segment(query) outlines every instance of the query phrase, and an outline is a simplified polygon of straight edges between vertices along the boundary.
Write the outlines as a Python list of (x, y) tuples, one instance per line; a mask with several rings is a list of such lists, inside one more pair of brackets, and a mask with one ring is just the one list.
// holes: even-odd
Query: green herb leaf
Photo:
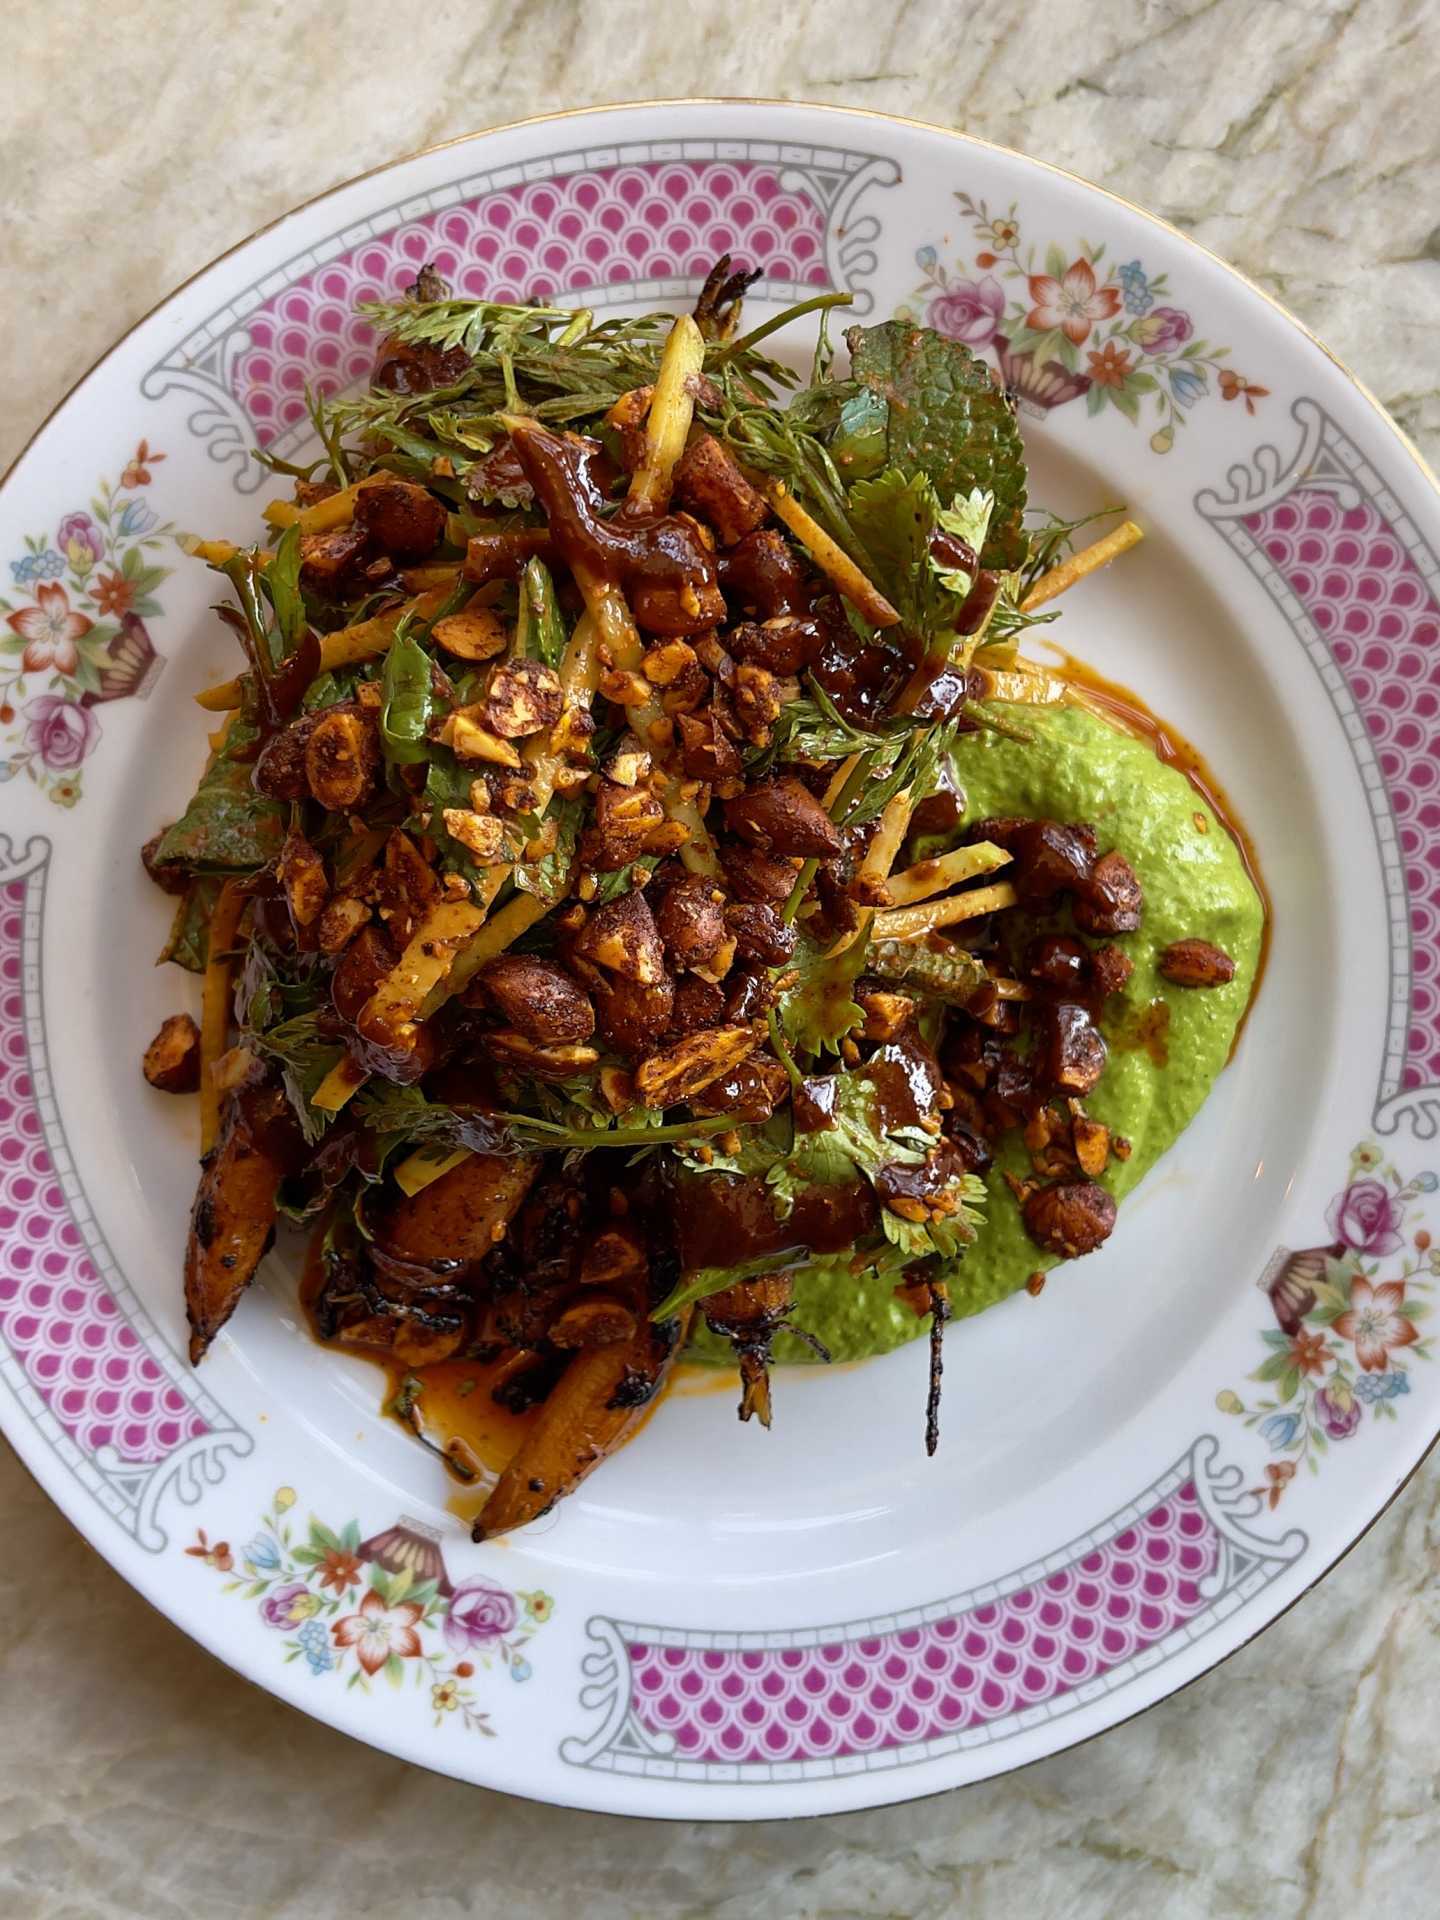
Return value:
[(558, 832), (552, 850), (537, 861), (520, 863), (513, 870), (514, 883), (520, 890), (530, 893), (550, 907), (558, 905), (568, 894), (584, 812), (583, 806), (577, 799), (561, 796), (553, 800), (547, 812), (546, 821), (555, 823)]
[(301, 702), (301, 713), (316, 712), (351, 698), (360, 682), (369, 678), (368, 663), (355, 666), (328, 670), (317, 675), (307, 688)]
[(203, 877), (193, 882), (178, 906), (167, 941), (156, 962), (172, 961), (194, 974), (203, 972), (208, 959), (208, 928), (221, 885), (219, 878)]
[(643, 856), (623, 868), (596, 876), (598, 886), (591, 905), (597, 906), (606, 904), (633, 890), (642, 875), (649, 876), (659, 861), (655, 856)]
[(884, 396), (863, 385), (841, 404), (836, 430), (830, 444), (830, 453), (837, 469), (848, 485), (877, 473), (887, 464), (889, 405)]
[(838, 1052), (843, 1038), (864, 1021), (863, 1011), (854, 1001), (852, 988), (865, 964), (868, 937), (857, 937), (838, 953), (826, 952), (804, 937), (790, 966), (799, 975), (795, 984), (784, 994), (779, 1010), (782, 1029), (791, 1047), (817, 1057)]
[(231, 728), (226, 748), (209, 768), (182, 816), (165, 832), (155, 856), (158, 864), (178, 864), (198, 873), (250, 873), (266, 865), (278, 852), (285, 832), (281, 807), (257, 794), (251, 783), (251, 765), (236, 759), (233, 754), (256, 739), (256, 729), (239, 720)]
[(535, 658), (552, 667), (558, 667), (569, 637), (557, 601), (553, 579), (548, 569), (538, 557), (532, 557), (526, 564), (520, 580), (519, 615), (515, 652), (518, 656)]
[[(966, 496), (956, 495), (948, 509), (942, 509), (937, 518), (941, 529), (969, 545), (978, 557), (983, 551), (995, 504), (993, 494), (976, 487)], [(973, 574), (967, 571), (947, 571), (932, 561), (939, 579), (949, 590), (963, 597), (968, 594), (973, 583)]]
[(845, 817), (848, 825), (860, 824), (878, 816), (896, 794), (908, 788), (915, 803), (936, 789), (941, 781), (956, 739), (954, 725), (934, 725), (921, 732), (912, 732), (887, 768), (875, 767), (859, 802)]
[(427, 759), (426, 732), (432, 711), (432, 661), (410, 632), (405, 622), (397, 630), (387, 654), (382, 682), (382, 705), (380, 723), (382, 750), (387, 760), (397, 764), (415, 764)]
[[(850, 489), (847, 504), (852, 524), (872, 563), (875, 583), (887, 594), (912, 632), (926, 633), (943, 619), (944, 609), (935, 603), (944, 598), (929, 560), (928, 545), (939, 521), (940, 509), (934, 487), (923, 472), (904, 473), (892, 465), (871, 479), (861, 480)], [(949, 612), (952, 626), (960, 604), (956, 599)]]
[(279, 1063), (286, 1093), (306, 1141), (314, 1146), (321, 1139), (335, 1115), (312, 1107), (313, 1096), (343, 1056), (344, 1048), (321, 1031), (321, 1016), (315, 1012), (299, 1015), (262, 1031), (247, 1029), (249, 1043)]
[[(994, 382), (988, 366), (959, 342), (901, 322), (891, 321), (872, 328), (852, 328), (847, 335), (854, 379), (885, 407), (885, 461), (907, 473), (925, 474), (943, 499), (984, 489), (994, 495), (995, 507), (981, 561), (984, 566), (1005, 570), (1023, 566), (1026, 548), (1023, 520), (1026, 498), (1026, 472), (1023, 445), (1012, 408)], [(873, 458), (874, 425), (867, 416), (861, 458)], [(832, 452), (838, 462), (855, 449), (848, 439)]]
[(797, 1251), (788, 1258), (781, 1254), (762, 1255), (732, 1266), (699, 1268), (684, 1277), (652, 1311), (650, 1317), (654, 1323), (673, 1318), (686, 1308), (727, 1288), (764, 1275), (786, 1270), (805, 1263), (804, 1251)]
[(260, 577), (269, 592), (282, 642), (282, 653), (287, 655), (299, 645), (308, 627), (308, 623), (299, 582), (301, 559), (301, 538), (299, 526), (293, 525), (286, 529), (277, 547), (274, 559)]
[[(475, 777), (475, 768), (466, 769), (450, 749), (431, 745), (428, 750), (428, 760), (424, 793), (426, 799), (436, 813), (446, 808), (469, 808), (470, 793)], [(432, 822), (432, 831), (438, 835), (441, 830), (439, 820)]]

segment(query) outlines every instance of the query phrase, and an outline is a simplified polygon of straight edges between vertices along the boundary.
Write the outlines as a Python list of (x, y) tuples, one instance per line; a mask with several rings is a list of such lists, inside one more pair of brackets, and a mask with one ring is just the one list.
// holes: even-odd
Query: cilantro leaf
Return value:
[(945, 1219), (920, 1223), (909, 1221), (887, 1208), (881, 1209), (881, 1224), (887, 1243), (898, 1251), (907, 1264), (934, 1257), (950, 1261), (957, 1260), (975, 1237), (975, 1229), (982, 1217), (980, 1207), (986, 1196), (984, 1182), (967, 1173), (958, 1178), (955, 1213)]
[[(926, 475), (943, 499), (981, 489), (994, 495), (995, 506), (981, 560), (986, 567), (1008, 570), (1023, 566), (1027, 547), (1023, 524), (1026, 499), (1026, 472), (1023, 446), (1013, 410), (984, 363), (960, 343), (926, 329), (891, 320), (871, 328), (852, 328), (847, 334), (854, 380), (885, 410), (885, 462), (904, 471)], [(861, 408), (847, 401), (830, 452), (840, 471), (874, 472), (878, 429), (874, 407)]]
[(942, 623), (952, 625), (961, 603), (954, 599), (945, 622), (947, 597), (929, 560), (928, 547), (939, 520), (940, 506), (934, 489), (924, 472), (904, 473), (892, 466), (870, 479), (859, 481), (849, 491), (847, 503), (853, 527), (876, 570), (876, 582), (891, 600), (912, 632), (925, 632)]
[(791, 966), (798, 976), (795, 984), (786, 991), (778, 1012), (786, 1039), (793, 1048), (818, 1056), (838, 1052), (843, 1038), (864, 1020), (863, 1010), (854, 1001), (852, 987), (863, 968), (868, 941), (859, 936), (838, 952), (827, 952), (803, 936)]
[[(681, 1153), (682, 1163), (696, 1174), (719, 1173), (765, 1180), (777, 1220), (787, 1219), (805, 1188), (848, 1184), (860, 1178), (873, 1183), (885, 1167), (920, 1167), (938, 1144), (923, 1128), (905, 1125), (887, 1132), (878, 1114), (876, 1085), (864, 1067), (831, 1074), (830, 1126), (783, 1139), (781, 1125), (775, 1121), (747, 1137), (733, 1156), (712, 1151), (707, 1158)], [(906, 1266), (925, 1259), (956, 1260), (972, 1239), (984, 1186), (973, 1175), (962, 1174), (945, 1189), (955, 1208), (945, 1219), (913, 1223), (880, 1206), (878, 1238), (854, 1249), (878, 1270), (892, 1265), (898, 1282)], [(651, 1317), (659, 1319), (749, 1277), (814, 1264), (814, 1255), (793, 1249), (768, 1252), (739, 1267), (707, 1267), (687, 1274)]]

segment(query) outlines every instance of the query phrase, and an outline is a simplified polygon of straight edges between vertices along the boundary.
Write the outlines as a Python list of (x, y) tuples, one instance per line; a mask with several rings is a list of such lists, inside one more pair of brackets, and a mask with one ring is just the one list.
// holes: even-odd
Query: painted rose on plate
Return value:
[(313, 1517), (302, 1530), (287, 1518), (297, 1498), (289, 1487), (280, 1489), (256, 1533), (235, 1554), (226, 1542), (212, 1543), (202, 1529), (185, 1553), (214, 1571), (231, 1575), (221, 1590), (255, 1602), (261, 1623), (282, 1636), (286, 1663), (303, 1662), (314, 1677), (345, 1674), (347, 1686), (368, 1689), (373, 1680), (429, 1685), (436, 1726), (451, 1716), (467, 1730), (491, 1736), (490, 1714), (480, 1709), (472, 1682), (480, 1669), (503, 1667), (513, 1682), (524, 1683), (534, 1671), (524, 1649), (553, 1613), (554, 1601), (544, 1591), (514, 1591), (480, 1576), (451, 1582), (437, 1531), (407, 1518), (366, 1539), (355, 1521), (336, 1531)]
[(1400, 1230), (1405, 1210), (1382, 1181), (1372, 1178), (1364, 1178), (1355, 1181), (1336, 1197), (1327, 1211), (1326, 1220), (1332, 1232), (1357, 1254), (1380, 1256), (1396, 1252), (1404, 1244)]
[(458, 1585), (450, 1597), (444, 1628), (445, 1641), (456, 1653), (483, 1647), (502, 1640), (514, 1627), (517, 1615), (515, 1600), (507, 1591), (483, 1580), (473, 1579)]
[(172, 570), (153, 558), (173, 531), (135, 490), (151, 483), (150, 464), (165, 458), (142, 441), (118, 485), (103, 480), (89, 506), (62, 513), (53, 534), (28, 538), (24, 554), (9, 563), (13, 594), (0, 597), (0, 730), (0, 781), (26, 777), (58, 805), (73, 806), (82, 795), (82, 766), (102, 737), (95, 706), (148, 691), (160, 666), (144, 622), (162, 611), (155, 592)]
[(77, 768), (100, 738), (100, 723), (93, 712), (60, 696), (46, 694), (27, 704), (24, 713), (26, 741), (49, 771), (67, 771)]
[(1403, 1178), (1375, 1144), (1366, 1142), (1351, 1155), (1350, 1179), (1326, 1210), (1326, 1227), (1335, 1237), (1330, 1244), (1276, 1255), (1262, 1281), (1277, 1325), (1260, 1336), (1269, 1351), (1250, 1377), (1263, 1389), (1252, 1401), (1227, 1388), (1216, 1397), (1218, 1411), (1242, 1418), (1280, 1459), (1268, 1465), (1256, 1493), (1274, 1508), (1302, 1462), (1316, 1472), (1330, 1446), (1355, 1439), (1368, 1420), (1396, 1417), (1396, 1405), (1411, 1392), (1409, 1369), (1432, 1354), (1423, 1330), (1440, 1264), (1417, 1202), (1440, 1187), (1434, 1172)]
[(1002, 378), (1025, 410), (1041, 415), (1083, 397), (1092, 416), (1113, 409), (1135, 425), (1148, 425), (1151, 451), (1168, 453), (1188, 411), (1208, 397), (1241, 401), (1250, 414), (1269, 389), (1225, 364), (1230, 350), (1199, 337), (1195, 316), (1174, 298), (1166, 273), (1151, 274), (1139, 258), (1113, 264), (1104, 243), (1032, 244), (1017, 204), (1000, 213), (961, 190), (953, 196), (970, 229), (976, 248), (947, 264), (934, 244), (923, 245), (914, 256), (923, 278), (895, 317), (925, 323), (979, 351), (993, 352)]
[(956, 280), (930, 302), (926, 312), (926, 323), (938, 332), (975, 348), (987, 346), (996, 336), (1006, 303), (1003, 291), (993, 276), (988, 275), (978, 281)]

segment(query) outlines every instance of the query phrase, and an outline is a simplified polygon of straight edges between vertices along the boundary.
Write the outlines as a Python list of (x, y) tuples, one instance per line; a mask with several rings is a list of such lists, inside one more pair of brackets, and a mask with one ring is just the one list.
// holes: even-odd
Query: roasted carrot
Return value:
[(688, 1330), (689, 1308), (678, 1318), (657, 1323), (642, 1319), (630, 1339), (578, 1352), (550, 1394), (537, 1421), (499, 1479), (474, 1525), (473, 1538), (481, 1542), (525, 1525), (542, 1516), (630, 1437), (663, 1387)]

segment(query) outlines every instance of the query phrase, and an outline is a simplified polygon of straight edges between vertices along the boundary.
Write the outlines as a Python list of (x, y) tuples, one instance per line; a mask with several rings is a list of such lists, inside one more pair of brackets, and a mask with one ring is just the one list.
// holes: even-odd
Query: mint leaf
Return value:
[[(1023, 446), (1013, 410), (985, 364), (961, 344), (928, 330), (892, 320), (872, 328), (852, 328), (847, 334), (854, 380), (885, 408), (885, 462), (906, 472), (926, 475), (942, 499), (982, 489), (994, 495), (995, 507), (981, 561), (985, 567), (1009, 571), (1024, 564), (1027, 543), (1022, 524), (1026, 502), (1026, 472)], [(856, 471), (857, 421), (861, 421), (858, 470), (873, 472), (876, 429), (872, 410), (860, 415), (848, 402), (830, 450), (838, 469)]]
[(202, 973), (207, 963), (209, 922), (220, 890), (220, 881), (213, 877), (202, 877), (193, 882), (180, 902), (166, 942), (156, 962), (172, 961), (191, 972)]
[(231, 727), (226, 747), (206, 772), (184, 813), (165, 833), (155, 855), (157, 864), (176, 864), (201, 873), (255, 872), (277, 855), (284, 835), (281, 808), (259, 795), (251, 785), (251, 765), (232, 756), (255, 739), (255, 729), (238, 720)]

